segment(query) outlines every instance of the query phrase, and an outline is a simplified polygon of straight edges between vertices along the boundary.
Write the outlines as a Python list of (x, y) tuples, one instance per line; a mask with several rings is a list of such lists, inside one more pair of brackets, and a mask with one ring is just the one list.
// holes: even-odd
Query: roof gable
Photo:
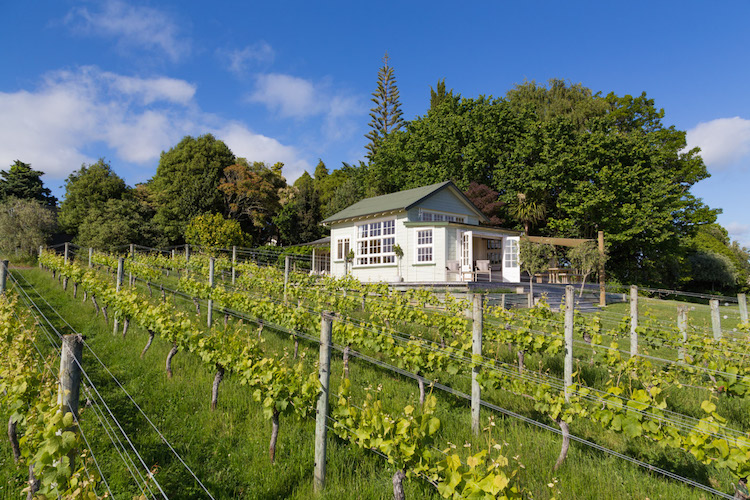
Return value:
[(452, 181), (444, 182), (374, 197), (364, 199), (329, 217), (322, 221), (323, 224), (329, 224), (338, 221), (366, 216), (386, 212), (408, 210), (433, 195), (445, 189), (449, 190), (465, 204), (467, 208), (475, 213), (479, 219), (485, 222), (489, 222), (487, 218), (455, 185)]

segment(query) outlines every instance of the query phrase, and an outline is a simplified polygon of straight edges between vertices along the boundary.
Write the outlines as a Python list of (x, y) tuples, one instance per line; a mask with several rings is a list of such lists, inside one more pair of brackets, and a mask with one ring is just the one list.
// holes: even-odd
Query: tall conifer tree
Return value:
[(401, 128), (404, 124), (399, 97), (399, 91), (397, 87), (393, 69), (389, 64), (389, 57), (386, 51), (383, 61), (383, 65), (379, 70), (377, 88), (371, 100), (375, 105), (371, 110), (370, 115), (371, 119), (370, 123), (371, 131), (364, 136), (371, 141), (365, 146), (368, 151), (367, 157), (372, 159), (379, 144), (388, 134)]

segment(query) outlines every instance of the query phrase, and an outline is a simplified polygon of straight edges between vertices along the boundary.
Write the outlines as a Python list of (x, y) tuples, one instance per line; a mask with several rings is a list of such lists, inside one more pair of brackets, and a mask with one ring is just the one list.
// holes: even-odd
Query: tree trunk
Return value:
[(160, 289), (162, 296), (162, 301), (165, 302), (166, 302), (166, 292), (165, 292), (163, 284), (160, 284)]
[(100, 309), (96, 300), (96, 299), (95, 295), (93, 295), (92, 294), (91, 299), (93, 306), (94, 304), (96, 315), (98, 315)]
[(518, 364), (519, 374), (522, 374), (524, 370), (524, 365), (525, 351), (521, 350), (517, 352), (518, 360)]
[(127, 317), (125, 317), (123, 321), (123, 331), (122, 335), (124, 339), (125, 338), (129, 327), (129, 318)]
[(66, 275), (63, 279), (63, 290), (67, 290), (68, 282), (69, 279)]
[(403, 487), (403, 480), (405, 477), (405, 473), (401, 470), (397, 470), (392, 479), (394, 498), (394, 500), (405, 500), (405, 493)]
[(218, 400), (218, 392), (219, 386), (223, 378), (225, 370), (223, 366), (217, 364), (216, 366), (217, 372), (216, 372), (212, 388), (212, 392), (211, 409), (212, 411), (216, 409)]
[(420, 376), (418, 374), (417, 383), (418, 381), (419, 392), (419, 396), (420, 406), (424, 406), (425, 398), (425, 390), (424, 379)]
[(350, 345), (348, 344), (344, 347), (343, 354), (344, 376), (345, 379), (349, 379), (349, 363)]
[(20, 451), (17, 433), (17, 426), (15, 421), (10, 417), (8, 423), (8, 435), (9, 439), (12, 449), (14, 460), (17, 463), (21, 456)]
[(73, 298), (77, 298), (78, 283), (76, 282), (74, 282), (73, 289)]
[(269, 449), (270, 462), (275, 464), (275, 459), (276, 445), (278, 436), (279, 426), (279, 414), (278, 410), (274, 409), (272, 417), (272, 432)]
[(100, 309), (102, 309), (102, 313), (104, 317), (106, 323), (108, 324), (109, 319), (108, 314), (107, 308), (108, 307), (104, 306)]
[(264, 324), (262, 320), (257, 324), (259, 324), (258, 333), (258, 339), (261, 339), (261, 334), (264, 328)]
[(29, 486), (29, 490), (27, 496), (27, 500), (33, 500), (34, 497), (40, 486), (39, 481), (35, 476), (33, 470), (35, 464), (29, 464), (29, 478), (28, 482)]
[(148, 331), (149, 337), (149, 339), (140, 356), (141, 359), (143, 359), (145, 355), (145, 354), (150, 347), (153, 341), (155, 334), (155, 332), (149, 329)]
[(193, 300), (196, 310), (196, 314), (199, 315), (200, 315), (200, 303), (198, 299), (199, 298), (194, 297)]
[(57, 277), (56, 276), (56, 270), (53, 269), (52, 272), (53, 278)]
[(150, 297), (153, 297), (153, 292), (150, 281), (147, 281), (147, 287), (149, 291)]
[(88, 297), (88, 293), (87, 290), (84, 290), (83, 294), (83, 298), (82, 303), (85, 303)]
[(581, 298), (584, 290), (585, 283), (589, 273), (585, 273), (582, 279), (581, 287), (579, 291), (579, 298)]
[(299, 339), (296, 335), (294, 338), (294, 355), (293, 359), (297, 359), (298, 355), (299, 341)]
[(171, 366), (172, 358), (176, 355), (178, 351), (176, 343), (175, 343), (169, 353), (166, 360), (166, 369), (168, 378), (172, 378), (173, 374)]
[(563, 441), (561, 449), (560, 454), (553, 468), (553, 472), (557, 470), (563, 462), (567, 456), (568, 451), (570, 442), (570, 438), (569, 429), (568, 423), (560, 419), (556, 420), (562, 431)]

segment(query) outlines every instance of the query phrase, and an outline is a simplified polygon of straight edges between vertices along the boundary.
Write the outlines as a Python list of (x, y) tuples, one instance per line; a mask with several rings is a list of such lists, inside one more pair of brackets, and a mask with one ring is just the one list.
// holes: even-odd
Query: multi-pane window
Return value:
[(365, 265), (388, 264), (395, 263), (395, 253), (392, 251), (395, 244), (395, 219), (361, 224), (357, 226), (356, 265)]
[(488, 248), (487, 256), (491, 264), (496, 264), (498, 265), (502, 264), (502, 240), (497, 239), (487, 239), (487, 250)]
[(350, 238), (343, 238), (338, 240), (337, 245), (337, 260), (342, 260), (346, 259), (350, 249)]
[(519, 246), (518, 240), (512, 239), (507, 239), (505, 247), (505, 261), (504, 265), (508, 268), (513, 267), (518, 267), (519, 263), (518, 260), (519, 250)]
[(417, 230), (416, 261), (418, 262), (433, 262), (433, 229), (426, 229), (424, 230)]
[(420, 211), (420, 220), (427, 222), (450, 222), (465, 223), (465, 217), (456, 215), (427, 211)]

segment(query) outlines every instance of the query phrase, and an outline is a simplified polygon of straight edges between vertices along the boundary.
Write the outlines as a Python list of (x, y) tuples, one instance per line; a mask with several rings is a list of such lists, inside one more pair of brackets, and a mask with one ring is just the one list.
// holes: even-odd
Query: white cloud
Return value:
[(306, 170), (310, 170), (310, 165), (294, 147), (283, 145), (275, 139), (251, 132), (245, 125), (238, 122), (232, 122), (219, 129), (215, 129), (213, 133), (219, 139), (223, 140), (237, 156), (246, 158), (250, 161), (261, 161), (271, 164), (281, 161), (284, 165), (283, 173), (289, 183), (293, 182)]
[(115, 38), (119, 47), (123, 49), (137, 48), (157, 51), (163, 53), (173, 61), (178, 60), (190, 52), (190, 44), (188, 40), (180, 37), (178, 25), (163, 12), (154, 8), (141, 6), (135, 6), (119, 0), (106, 0), (99, 4), (97, 10), (91, 10), (86, 7), (79, 7), (71, 10), (64, 20), (77, 32), (111, 38)]
[(300, 78), (282, 74), (266, 74), (258, 76), (255, 91), (248, 97), (249, 101), (263, 104), (270, 109), (277, 112), (283, 117), (303, 118), (323, 112), (324, 104), (318, 97), (319, 92), (310, 81)]
[(267, 43), (263, 41), (247, 46), (241, 49), (229, 51), (219, 51), (220, 56), (228, 61), (228, 69), (232, 72), (238, 75), (244, 75), (252, 63), (268, 63), (272, 62), (275, 56), (275, 50)]
[(746, 224), (735, 222), (729, 222), (731, 223), (724, 225), (732, 239), (737, 241), (743, 246), (750, 247), (750, 224)]
[(45, 75), (39, 88), (32, 91), (24, 90), (0, 95), (0, 165), (10, 165), (17, 159), (31, 164), (54, 179), (61, 179), (84, 163), (96, 161), (86, 152), (107, 148), (116, 155), (110, 159), (117, 170), (123, 162), (155, 166), (162, 151), (167, 150), (186, 135), (200, 135), (213, 130), (218, 138), (225, 140), (236, 155), (246, 157), (252, 161), (284, 162), (286, 178), (293, 180), (310, 167), (296, 148), (285, 145), (274, 139), (253, 132), (240, 122), (224, 123), (221, 117), (201, 111), (194, 101), (195, 86), (185, 81), (166, 78), (140, 78), (104, 72), (95, 67), (85, 67), (72, 71), (58, 71)]
[(707, 122), (700, 123), (695, 127), (687, 131), (687, 141), (690, 148), (701, 147), (701, 155), (709, 169), (721, 170), (735, 166), (750, 155), (750, 120), (738, 117), (717, 119)]

